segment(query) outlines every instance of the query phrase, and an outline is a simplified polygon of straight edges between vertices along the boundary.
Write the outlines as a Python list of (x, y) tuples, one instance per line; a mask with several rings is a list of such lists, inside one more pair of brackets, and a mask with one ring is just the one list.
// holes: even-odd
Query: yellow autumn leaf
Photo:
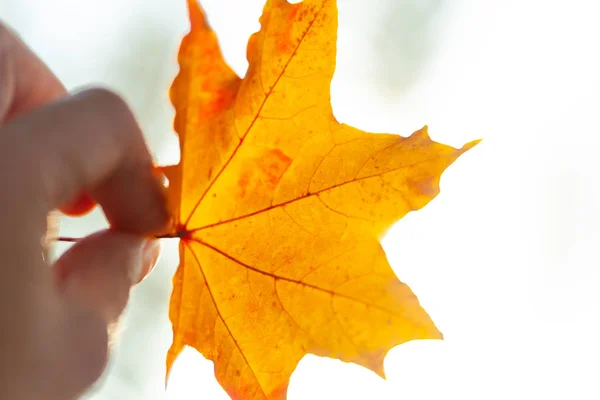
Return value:
[(170, 311), (174, 335), (167, 359), (168, 370), (185, 346), (194, 347), (214, 363), (217, 380), (233, 399), (284, 399), (291, 374), (302, 357), (309, 353), (364, 365), (384, 377), (383, 358), (392, 347), (414, 339), (439, 339), (443, 337), (410, 290), (394, 275), (379, 241), (386, 230), (408, 212), (420, 209), (438, 194), (440, 174), (476, 141), (457, 149), (430, 140), (426, 127), (408, 137), (364, 132), (335, 120), (330, 103), (330, 84), (335, 68), (337, 25), (336, 0), (307, 0), (293, 5), (284, 0), (267, 0), (261, 20), (261, 30), (249, 39), (247, 54), (250, 67), (242, 80), (223, 61), (215, 33), (208, 26), (204, 13), (194, 0), (188, 0), (192, 31), (183, 39), (179, 55), (180, 71), (170, 91), (176, 111), (175, 128), (180, 138), (181, 164), (163, 169), (169, 180), (168, 200), (177, 224), (170, 236), (180, 237), (180, 265), (174, 277)]

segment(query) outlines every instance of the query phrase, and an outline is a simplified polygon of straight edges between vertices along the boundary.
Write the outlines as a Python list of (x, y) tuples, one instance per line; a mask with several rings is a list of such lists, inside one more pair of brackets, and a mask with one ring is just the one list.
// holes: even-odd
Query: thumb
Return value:
[(58, 374), (63, 377), (70, 393), (75, 393), (84, 390), (95, 382), (101, 375), (107, 362), (109, 339), (107, 334), (111, 326), (116, 323), (126, 306), (129, 296), (130, 288), (146, 276), (159, 258), (160, 245), (158, 240), (136, 235), (105, 230), (91, 235), (76, 243), (55, 262), (54, 270), (58, 283), (59, 293), (62, 297), (63, 311), (61, 321), (58, 328), (62, 333), (55, 339), (54, 348), (59, 354), (65, 368)]
[(127, 304), (131, 287), (139, 282), (149, 273), (156, 263), (160, 254), (160, 244), (159, 240), (138, 235), (117, 232), (109, 230), (105, 230), (89, 236), (76, 243), (55, 262), (55, 273), (66, 297), (98, 313), (108, 325), (116, 322), (125, 308)]

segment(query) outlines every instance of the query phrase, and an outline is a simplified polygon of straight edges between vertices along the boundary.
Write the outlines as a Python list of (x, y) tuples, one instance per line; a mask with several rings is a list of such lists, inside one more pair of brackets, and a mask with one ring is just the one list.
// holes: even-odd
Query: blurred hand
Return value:
[[(159, 255), (158, 241), (150, 237), (165, 230), (169, 222), (162, 186), (153, 174), (152, 161), (141, 132), (131, 112), (122, 99), (107, 90), (93, 88), (71, 96), (44, 64), (11, 32), (0, 24), (0, 393), (1, 399), (71, 399), (82, 393), (100, 376), (106, 366), (110, 328), (118, 319), (126, 305), (131, 287), (141, 280), (153, 267)], [(45, 261), (43, 244), (47, 233), (47, 216), (54, 209), (82, 213), (92, 208), (96, 201), (102, 206), (111, 228), (80, 240), (51, 266)]]

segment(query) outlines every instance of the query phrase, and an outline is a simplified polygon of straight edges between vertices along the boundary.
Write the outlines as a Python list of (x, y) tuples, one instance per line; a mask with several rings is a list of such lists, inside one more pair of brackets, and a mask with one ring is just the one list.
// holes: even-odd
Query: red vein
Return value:
[(192, 209), (184, 224), (186, 227), (199, 206), (210, 190), (223, 172), (228, 166), (240, 148), (248, 134), (253, 127), (256, 121), (258, 120), (263, 109), (270, 96), (284, 74), (287, 68), (296, 55), (299, 48), (307, 34), (311, 29), (317, 18), (324, 6), (324, 3), (316, 14), (315, 12), (315, 18), (312, 20), (307, 28), (300, 38), (298, 44), (287, 61), (282, 70), (265, 96), (255, 116), (237, 145), (234, 150), (210, 183)]
[(197, 264), (198, 268), (202, 275), (207, 289), (212, 301), (218, 316), (223, 323), (232, 340), (236, 346), (242, 357), (245, 362), (255, 378), (265, 398), (267, 398), (266, 394), (263, 389), (257, 377), (240, 346), (230, 329), (222, 315), (220, 311), (207, 279), (203, 269), (197, 256), (192, 247), (188, 243), (182, 242), (187, 246), (191, 253)]
[(311, 232), (297, 222), (288, 211), (284, 208), (282, 208), (282, 209), (294, 224), (303, 231), (314, 237), (316, 235), (312, 232)]
[[(185, 275), (185, 252), (183, 252), (180, 257), (180, 264), (178, 268), (182, 268), (180, 286), (181, 284), (179, 295), (178, 304), (179, 306), (177, 312), (177, 323), (171, 320), (173, 328), (174, 339), (173, 343), (178, 336), (181, 322), (181, 306), (183, 302), (184, 288), (184, 282), (186, 282)], [(172, 298), (169, 305), (169, 309), (171, 310)]]
[(193, 229), (192, 229), (187, 232), (192, 233), (229, 223), (254, 216), (255, 215), (288, 205), (295, 202), (314, 196), (317, 196), (322, 193), (345, 185), (350, 184), (375, 177), (381, 176), (385, 174), (395, 172), (399, 170), (413, 167), (422, 163), (427, 162), (431, 160), (425, 160), (418, 163), (411, 164), (370, 175), (333, 185), (315, 192), (308, 192), (305, 194), (296, 198), (252, 212), (244, 215), (217, 222)]
[(220, 249), (210, 244), (196, 239), (192, 239), (193, 241), (210, 249), (239, 265), (262, 275), (270, 277), (276, 280), (286, 281), (292, 283), (311, 288), (315, 290), (327, 293), (333, 296), (337, 296), (352, 301), (377, 309), (393, 316), (398, 317), (396, 313), (383, 307), (346, 295), (308, 283), (299, 281), (264, 271), (243, 262), (232, 256)]
[(314, 339), (310, 333), (304, 328), (300, 325), (287, 309), (283, 303), (279, 294), (277, 287), (277, 280), (273, 280), (273, 284), (275, 295), (281, 306), (282, 310), (290, 319), (297, 327), (300, 330), (306, 335), (309, 340), (316, 344), (318, 341)]
[(317, 198), (324, 207), (330, 211), (341, 216), (351, 219), (355, 219), (364, 221), (368, 221), (367, 219), (349, 215), (342, 212), (328, 205), (321, 197), (317, 195)]
[(333, 303), (333, 295), (330, 300), (330, 306), (333, 316), (335, 319), (339, 327), (342, 334), (348, 341), (354, 349), (356, 353), (360, 355), (360, 352), (358, 347), (352, 339), (348, 334), (344, 328), (336, 312), (335, 311)]
[(321, 166), (326, 158), (330, 156), (333, 151), (337, 148), (337, 144), (334, 143), (333, 138), (333, 133), (331, 138), (333, 143), (333, 145), (331, 148), (327, 153), (322, 156), (319, 162), (315, 168), (309, 180), (308, 179), (308, 184), (306, 188), (306, 192), (308, 193), (310, 192), (310, 188), (317, 172), (320, 170)]
[(262, 116), (261, 119), (268, 120), (279, 120), (284, 121), (293, 119), (299, 115), (316, 107), (316, 104), (313, 104), (301, 109), (294, 113), (288, 116), (277, 117), (267, 116)]
[(362, 171), (367, 164), (367, 163), (373, 159), (378, 155), (391, 148), (406, 140), (407, 138), (399, 136), (398, 139), (378, 150), (365, 160), (355, 175), (355, 179)]

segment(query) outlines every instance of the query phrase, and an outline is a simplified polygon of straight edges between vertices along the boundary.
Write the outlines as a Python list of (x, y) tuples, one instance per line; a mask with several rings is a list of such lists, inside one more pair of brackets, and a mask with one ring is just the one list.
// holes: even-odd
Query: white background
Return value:
[[(387, 382), (361, 367), (311, 356), (304, 358), (291, 380), (289, 399), (600, 399), (600, 279), (598, 250), (600, 246), (600, 198), (598, 146), (600, 142), (599, 14), (594, 0), (553, 1), (411, 0), (338, 0), (340, 11), (338, 66), (331, 90), (336, 118), (365, 130), (408, 134), (428, 123), (433, 139), (457, 146), (472, 139), (485, 138), (481, 144), (460, 158), (443, 176), (440, 195), (424, 209), (401, 220), (383, 241), (390, 261), (401, 280), (409, 283), (444, 334), (446, 341), (410, 343), (392, 350), (386, 360)], [(173, 112), (166, 95), (177, 69), (175, 54), (187, 28), (185, 0), (0, 0), (0, 17), (19, 32), (27, 43), (45, 60), (70, 89), (99, 82), (120, 92), (132, 105), (161, 164), (177, 161), (177, 142), (171, 128)], [(171, 336), (167, 310), (171, 276), (177, 263), (176, 243), (171, 242), (154, 274), (136, 289), (126, 317), (120, 343), (110, 368), (89, 399), (227, 399), (213, 377), (212, 365), (194, 351), (186, 351), (176, 365), (165, 398), (164, 389), (164, 357)], [(245, 40), (257, 29), (262, 0), (204, 0), (204, 4), (221, 41), (226, 58), (239, 74), (245, 73)], [(106, 226), (99, 211), (81, 221), (65, 219), (62, 234), (81, 235)]]

